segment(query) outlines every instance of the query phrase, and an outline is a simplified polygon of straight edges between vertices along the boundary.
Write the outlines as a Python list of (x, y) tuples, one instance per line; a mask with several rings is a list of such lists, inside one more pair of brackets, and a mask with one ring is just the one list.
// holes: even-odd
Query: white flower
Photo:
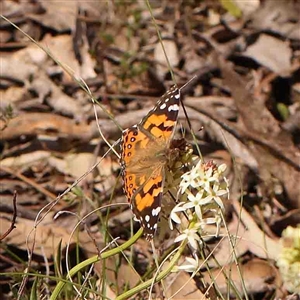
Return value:
[[(172, 210), (169, 221), (170, 223), (170, 228), (173, 229), (172, 221), (181, 225), (182, 234), (175, 239), (176, 242), (187, 239), (189, 244), (196, 249), (201, 241), (197, 234), (201, 229), (201, 224), (203, 227), (207, 224), (216, 224), (217, 228), (216, 234), (218, 234), (222, 220), (220, 216), (222, 209), (224, 211), (223, 196), (227, 196), (229, 199), (229, 187), (228, 180), (223, 176), (226, 169), (226, 164), (218, 166), (211, 161), (205, 163), (200, 159), (197, 164), (188, 172), (182, 175), (178, 195), (181, 202)], [(181, 223), (180, 213), (185, 212), (192, 226), (188, 229), (184, 229)], [(196, 227), (195, 222), (199, 222)]]
[(194, 208), (195, 210), (195, 212), (199, 220), (202, 220), (202, 215), (201, 206), (203, 205), (202, 202), (204, 191), (204, 190), (197, 192), (198, 193), (194, 196), (190, 191), (189, 193), (187, 189), (188, 195), (187, 197), (189, 201), (182, 206), (185, 208)]
[(187, 172), (181, 176), (182, 179), (180, 183), (180, 190), (182, 194), (189, 188), (191, 187), (194, 188), (196, 187), (195, 178), (195, 167), (189, 172)]
[(220, 229), (220, 225), (222, 220), (220, 216), (220, 211), (213, 210), (211, 211), (214, 211), (215, 215), (215, 217), (209, 217), (202, 220), (203, 227), (204, 226), (210, 224), (216, 224), (217, 228), (216, 227), (216, 232), (215, 236), (217, 237), (219, 234)]
[(185, 258), (185, 259), (187, 263), (185, 264), (183, 264), (177, 267), (177, 269), (186, 271), (187, 272), (194, 272), (198, 271), (199, 267), (199, 261), (197, 256), (196, 255), (196, 259), (188, 257)]
[(186, 210), (187, 209), (181, 206), (185, 204), (184, 202), (181, 202), (175, 206), (172, 210), (170, 214), (169, 222), (169, 226), (171, 230), (173, 230), (173, 226), (172, 221), (173, 221), (178, 224), (181, 224), (181, 220), (177, 214), (178, 213)]
[(220, 164), (222, 165), (218, 166), (218, 172), (219, 174), (223, 174), (227, 168), (226, 164)]
[(222, 165), (218, 166), (217, 170), (215, 170), (213, 175), (217, 181), (218, 181), (221, 176), (221, 178), (225, 176), (223, 175), (227, 167), (226, 164), (220, 164)]
[(211, 183), (215, 181), (216, 180), (215, 177), (211, 176), (213, 175), (213, 170), (211, 166), (208, 170), (204, 171), (202, 166), (201, 171), (198, 172), (199, 177), (198, 181), (199, 187), (202, 186), (206, 191), (210, 189), (211, 185)]
[(213, 176), (213, 168), (211, 167), (206, 170), (205, 170), (203, 162), (200, 159), (196, 166), (193, 167), (191, 171), (186, 173), (182, 175), (182, 180), (180, 184), (180, 189), (182, 194), (183, 193), (189, 188), (196, 188), (199, 190), (200, 186), (207, 190), (210, 188), (211, 182), (213, 182), (217, 179)]
[(183, 233), (177, 237), (175, 238), (174, 242), (178, 242), (187, 239), (189, 244), (190, 244), (192, 248), (197, 249), (198, 247), (198, 243), (196, 243), (200, 241), (200, 238), (198, 234), (199, 225), (198, 223), (194, 225), (196, 227), (194, 228), (190, 228), (183, 230)]
[(224, 206), (221, 198), (219, 197), (227, 194), (227, 190), (220, 189), (220, 184), (217, 182), (215, 182), (213, 186), (213, 188), (211, 188), (207, 191), (208, 195), (207, 197), (203, 199), (203, 203), (209, 203), (216, 202), (221, 209), (224, 210)]

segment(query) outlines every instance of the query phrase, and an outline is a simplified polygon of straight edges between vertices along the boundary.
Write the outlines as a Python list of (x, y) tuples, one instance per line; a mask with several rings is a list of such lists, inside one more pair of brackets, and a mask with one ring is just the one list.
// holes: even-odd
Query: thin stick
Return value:
[(14, 191), (13, 198), (13, 217), (12, 219), (10, 228), (0, 237), (0, 241), (1, 241), (9, 235), (16, 227), (15, 225), (17, 216), (17, 208), (16, 203), (17, 197), (17, 193), (18, 192)]

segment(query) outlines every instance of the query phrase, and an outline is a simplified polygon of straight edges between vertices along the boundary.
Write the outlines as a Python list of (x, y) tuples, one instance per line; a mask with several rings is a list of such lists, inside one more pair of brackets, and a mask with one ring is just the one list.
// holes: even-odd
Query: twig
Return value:
[(34, 188), (38, 191), (45, 195), (45, 196), (50, 198), (52, 200), (56, 199), (56, 195), (44, 188), (39, 184), (29, 178), (18, 172), (13, 171), (11, 168), (1, 165), (0, 168), (4, 171), (18, 178), (22, 181), (26, 183)]
[(14, 191), (13, 198), (13, 216), (10, 228), (0, 237), (0, 241), (1, 241), (9, 235), (12, 231), (12, 230), (16, 228), (15, 223), (16, 223), (17, 213), (17, 208), (16, 203), (17, 197), (17, 193), (18, 192)]

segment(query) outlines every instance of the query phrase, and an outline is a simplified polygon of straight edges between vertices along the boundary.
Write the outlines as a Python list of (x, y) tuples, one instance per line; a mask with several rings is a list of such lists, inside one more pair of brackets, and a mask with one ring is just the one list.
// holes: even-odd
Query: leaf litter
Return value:
[[(154, 3), (153, 12), (179, 87), (196, 74), (196, 83), (188, 87), (185, 97), (186, 110), (201, 149), (204, 158), (227, 164), (231, 192), (230, 201), (226, 205), (226, 228), (221, 228), (220, 238), (214, 237), (215, 228), (208, 226), (205, 253), (208, 258), (201, 261), (200, 272), (192, 275), (183, 271), (171, 275), (164, 280), (166, 296), (173, 299), (200, 299), (207, 292), (215, 299), (213, 285), (218, 286), (219, 293), (236, 297), (228, 284), (229, 277), (241, 296), (245, 287), (248, 295), (258, 300), (290, 297), (275, 263), (282, 249), (279, 239), (286, 225), (297, 226), (300, 206), (300, 183), (299, 122), (294, 121), (299, 113), (300, 58), (299, 53), (299, 1), (288, 1), (287, 6), (281, 1), (255, 1), (249, 5), (239, 2), (236, 8), (206, 1), (200, 4), (168, 2), (163, 6)], [(8, 230), (15, 213), (16, 219), (15, 227), (1, 242), (1, 272), (24, 271), (23, 267), (13, 254), (36, 270), (46, 275), (46, 264), (55, 275), (55, 260), (59, 250), (63, 262), (69, 246), (69, 257), (73, 256), (77, 244), (80, 248), (80, 260), (97, 254), (107, 246), (107, 232), (121, 244), (130, 238), (132, 213), (126, 205), (119, 176), (118, 160), (99, 133), (98, 123), (104, 136), (112, 145), (121, 136), (120, 128), (97, 106), (97, 121), (89, 96), (83, 92), (71, 76), (35, 45), (29, 42), (22, 33), (1, 18), (1, 30), (4, 38), (1, 42), (1, 174), (0, 237)], [(144, 2), (107, 4), (101, 1), (97, 4), (73, 2), (35, 3), (4, 1), (2, 14), (34, 38), (53, 54), (58, 61), (72, 71), (76, 79), (84, 79), (96, 99), (123, 129), (138, 122), (153, 106), (157, 99), (172, 82), (164, 55), (148, 9)], [(153, 266), (151, 250), (148, 243), (141, 239), (123, 256), (97, 263), (93, 271), (100, 279), (106, 273), (107, 293), (112, 300), (125, 286), (134, 287), (142, 276)], [(176, 233), (165, 229), (154, 239), (158, 251), (162, 256), (172, 246)], [(44, 208), (84, 174), (89, 174), (48, 212)], [(3, 295), (8, 298), (12, 296), (10, 289), (16, 278), (7, 276), (0, 282)], [(180, 112), (179, 120), (185, 132), (185, 138), (193, 143), (184, 113)], [(227, 236), (237, 237), (234, 251)], [(13, 206), (13, 194), (17, 190), (17, 211)], [(160, 298), (159, 289), (154, 289), (153, 297)], [(32, 250), (32, 257), (29, 263), (27, 252)], [(101, 292), (102, 282), (95, 284)], [(91, 170), (92, 166), (100, 161), (99, 165)], [(31, 287), (28, 281), (25, 291)], [(134, 232), (139, 227), (134, 223)], [(76, 234), (71, 234), (77, 225)], [(240, 269), (235, 266), (238, 259)], [(238, 17), (232, 12), (239, 11)]]

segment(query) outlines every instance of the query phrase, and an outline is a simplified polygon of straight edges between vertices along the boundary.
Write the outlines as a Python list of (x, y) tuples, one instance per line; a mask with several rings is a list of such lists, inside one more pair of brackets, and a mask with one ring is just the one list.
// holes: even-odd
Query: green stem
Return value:
[[(68, 273), (66, 277), (67, 278), (71, 278), (76, 274), (82, 269), (95, 263), (103, 259), (105, 259), (121, 252), (128, 248), (135, 243), (138, 238), (142, 235), (143, 231), (142, 227), (130, 240), (123, 244), (113, 249), (107, 251), (100, 254), (100, 256), (97, 255), (90, 258), (80, 263), (71, 269)], [(55, 288), (50, 298), (50, 300), (56, 300), (67, 282), (66, 281), (65, 279), (61, 279)]]
[(184, 240), (179, 247), (179, 249), (171, 260), (167, 268), (156, 276), (156, 278), (146, 281), (126, 292), (122, 294), (115, 298), (115, 300), (120, 300), (127, 299), (137, 293), (147, 288), (152, 285), (152, 284), (162, 280), (163, 279), (170, 273), (176, 264), (184, 250), (188, 240)]

